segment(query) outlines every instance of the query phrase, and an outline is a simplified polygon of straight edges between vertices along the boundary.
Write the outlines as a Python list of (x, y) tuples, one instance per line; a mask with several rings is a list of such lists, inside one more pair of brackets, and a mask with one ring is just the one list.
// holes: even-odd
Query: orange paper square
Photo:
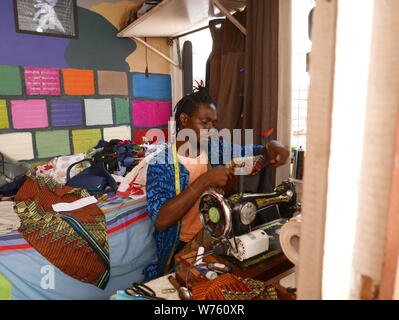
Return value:
[(64, 90), (66, 95), (95, 95), (94, 76), (94, 71), (92, 70), (65, 69), (62, 69), (64, 84)]

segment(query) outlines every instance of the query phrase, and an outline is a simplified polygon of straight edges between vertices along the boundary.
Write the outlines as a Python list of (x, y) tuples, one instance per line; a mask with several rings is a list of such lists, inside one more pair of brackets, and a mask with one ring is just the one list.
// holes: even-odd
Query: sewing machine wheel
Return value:
[(257, 212), (257, 208), (255, 204), (251, 202), (246, 202), (242, 207), (240, 211), (240, 218), (241, 222), (245, 225), (249, 225), (250, 224), (255, 220)]
[(250, 232), (260, 226), (278, 219), (290, 219), (297, 210), (295, 186), (290, 181), (284, 181), (281, 185), (277, 186), (272, 193), (262, 194), (239, 194), (233, 195), (226, 199), (220, 194), (214, 191), (210, 191), (206, 192), (201, 196), (199, 204), (201, 221), (207, 233), (212, 237), (218, 240), (242, 235)]
[(223, 196), (213, 191), (210, 191), (203, 194), (200, 199), (200, 219), (206, 230), (212, 237), (217, 238), (221, 237), (226, 236), (230, 233), (232, 226), (231, 215), (231, 211), (230, 207), (227, 203)]

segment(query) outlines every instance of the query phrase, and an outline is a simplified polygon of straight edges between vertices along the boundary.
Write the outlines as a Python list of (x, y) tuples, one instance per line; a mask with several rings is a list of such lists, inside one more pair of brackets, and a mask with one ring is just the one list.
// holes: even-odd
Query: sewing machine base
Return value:
[[(244, 268), (238, 267), (226, 257), (211, 255), (202, 258), (206, 262), (218, 262), (232, 267), (232, 274), (244, 278), (251, 278), (256, 280), (267, 281), (281, 274), (294, 267), (294, 265), (287, 259), (285, 255), (280, 253), (269, 257), (265, 260), (257, 262)], [(197, 250), (195, 250), (175, 255), (175, 270), (176, 278), (181, 285), (186, 286), (190, 288), (194, 283), (207, 280), (203, 274), (193, 267), (189, 265), (194, 262), (197, 254)]]
[(247, 270), (250, 268), (252, 268), (262, 264), (274, 258), (285, 254), (280, 250), (270, 252), (270, 251), (265, 252), (246, 260), (242, 261), (240, 261), (231, 256), (221, 255), (220, 257), (225, 260), (229, 261), (231, 265), (233, 265), (238, 268), (243, 270)]

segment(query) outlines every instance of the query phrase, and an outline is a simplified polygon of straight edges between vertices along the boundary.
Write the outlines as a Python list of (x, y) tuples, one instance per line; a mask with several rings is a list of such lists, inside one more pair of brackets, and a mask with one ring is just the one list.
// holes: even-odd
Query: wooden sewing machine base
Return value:
[[(294, 266), (283, 254), (252, 267), (245, 269), (241, 269), (222, 257), (215, 255), (210, 255), (203, 258), (203, 262), (218, 262), (232, 267), (232, 274), (242, 278), (249, 278), (262, 281), (275, 287), (281, 300), (295, 300), (297, 295), (287, 292), (286, 288), (282, 287), (279, 282), (283, 278), (294, 272)], [(195, 283), (207, 280), (203, 274), (191, 265), (197, 257), (197, 250), (193, 250), (175, 255), (175, 268), (176, 278), (180, 284), (189, 288)]]

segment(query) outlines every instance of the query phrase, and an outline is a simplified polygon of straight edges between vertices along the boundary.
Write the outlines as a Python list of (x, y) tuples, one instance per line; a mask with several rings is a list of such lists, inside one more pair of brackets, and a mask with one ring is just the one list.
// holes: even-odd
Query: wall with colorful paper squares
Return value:
[(147, 130), (154, 127), (162, 129), (167, 137), (167, 125), (171, 115), (171, 79), (169, 75), (161, 74), (144, 74), (118, 71), (44, 68), (0, 65), (0, 151), (18, 160), (47, 160), (57, 156), (86, 152), (97, 144), (99, 140), (124, 139), (132, 140), (136, 143), (140, 143)]
[[(0, 44), (0, 151), (19, 160), (44, 161), (56, 156), (84, 152), (97, 144), (100, 139), (109, 140), (113, 138), (132, 139), (139, 144), (149, 128), (158, 127), (167, 132), (167, 120), (171, 113), (171, 98), (169, 64), (163, 59), (132, 39), (116, 37), (117, 32), (125, 26), (131, 10), (140, 6), (142, 0), (77, 0), (79, 39), (74, 39), (19, 33), (15, 31), (14, 0), (0, 0), (0, 29), (2, 33)], [(165, 54), (169, 55), (169, 47), (165, 38), (147, 39), (150, 44), (156, 47)], [(143, 74), (147, 68), (151, 74), (147, 77)]]

